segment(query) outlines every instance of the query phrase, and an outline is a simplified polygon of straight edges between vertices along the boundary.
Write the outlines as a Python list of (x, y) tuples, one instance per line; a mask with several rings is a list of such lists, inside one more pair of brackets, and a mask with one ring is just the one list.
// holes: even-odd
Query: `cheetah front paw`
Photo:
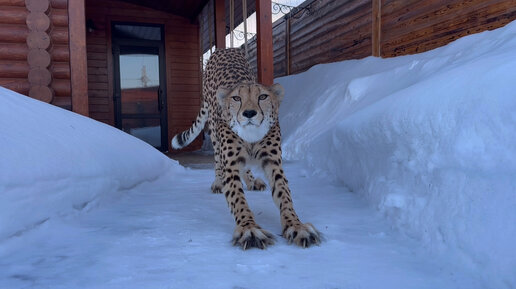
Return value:
[(283, 236), (288, 240), (289, 244), (294, 243), (302, 248), (306, 248), (312, 245), (319, 245), (321, 242), (321, 234), (313, 225), (309, 223), (303, 224), (299, 223), (299, 224), (288, 227), (284, 230)]
[(264, 181), (262, 179), (258, 178), (257, 177), (254, 181), (253, 185), (249, 188), (248, 188), (249, 190), (260, 191), (264, 191), (266, 189), (266, 185)]
[(266, 231), (255, 225), (251, 227), (245, 227), (237, 226), (234, 232), (232, 242), (234, 246), (240, 246), (244, 250), (255, 247), (261, 249), (265, 249), (269, 245), (273, 245), (275, 240), (273, 235)]

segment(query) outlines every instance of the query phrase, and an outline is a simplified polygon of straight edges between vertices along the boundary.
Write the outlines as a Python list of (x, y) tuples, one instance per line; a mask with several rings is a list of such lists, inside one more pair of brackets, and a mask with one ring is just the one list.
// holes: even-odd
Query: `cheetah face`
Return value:
[(260, 141), (268, 132), (278, 119), (278, 109), (282, 98), (284, 94), (284, 88), (279, 84), (275, 84), (269, 87), (260, 84), (252, 83), (244, 83), (230, 89), (221, 87), (217, 91), (217, 98), (224, 114), (221, 117), (225, 119), (233, 131), (245, 141), (249, 143), (254, 143)]

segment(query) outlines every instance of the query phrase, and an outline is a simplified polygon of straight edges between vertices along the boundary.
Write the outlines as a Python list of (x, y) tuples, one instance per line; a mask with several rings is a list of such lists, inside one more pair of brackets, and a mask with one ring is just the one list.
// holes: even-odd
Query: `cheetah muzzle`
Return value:
[(172, 146), (176, 149), (183, 148), (193, 141), (208, 122), (208, 131), (214, 148), (215, 168), (215, 180), (212, 185), (212, 192), (224, 194), (236, 224), (233, 236), (233, 244), (244, 249), (254, 248), (264, 249), (275, 242), (274, 236), (258, 225), (244, 195), (243, 181), (249, 190), (265, 190), (266, 186), (264, 181), (253, 176), (247, 165), (257, 163), (262, 168), (271, 188), (273, 201), (279, 210), (283, 236), (288, 241), (304, 248), (320, 244), (322, 236), (311, 223), (301, 223), (294, 209), (288, 184), (282, 167), (281, 148), (281, 134), (278, 119), (278, 111), (284, 92), (281, 85), (264, 86), (256, 82), (244, 55), (240, 49), (216, 50), (208, 62), (204, 74), (202, 107), (194, 124), (187, 130), (175, 136), (172, 141)]

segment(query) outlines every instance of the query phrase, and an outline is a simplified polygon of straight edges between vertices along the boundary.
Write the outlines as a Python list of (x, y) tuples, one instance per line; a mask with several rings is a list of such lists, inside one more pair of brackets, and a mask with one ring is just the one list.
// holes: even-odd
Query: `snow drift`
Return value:
[(82, 116), (30, 98), (0, 87), (0, 240), (12, 236), (45, 222), (53, 216), (72, 213), (83, 209), (102, 196), (133, 187), (143, 182), (156, 179), (174, 166), (173, 162), (149, 145), (115, 128)]
[(516, 23), (512, 23), (503, 28), (463, 38), (447, 46), (421, 54), (388, 59), (370, 58), (316, 66), (303, 74), (276, 79), (285, 86), (286, 94), (281, 109), (281, 123), (284, 134), (283, 153), (286, 159), (303, 160), (317, 173), (343, 183), (356, 193), (361, 195), (386, 216), (397, 229), (409, 236), (418, 239), (434, 252), (450, 255), (461, 266), (466, 266), (483, 277), (489, 288), (512, 288), (516, 286), (516, 144)]

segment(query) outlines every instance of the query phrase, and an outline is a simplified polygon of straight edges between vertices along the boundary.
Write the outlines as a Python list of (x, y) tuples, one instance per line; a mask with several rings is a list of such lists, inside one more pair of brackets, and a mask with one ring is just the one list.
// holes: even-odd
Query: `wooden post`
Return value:
[(225, 49), (226, 47), (225, 40), (226, 36), (226, 32), (225, 9), (225, 1), (223, 0), (215, 0), (215, 34), (216, 48), (219, 49)]
[(258, 82), (267, 85), (273, 85), (273, 54), (272, 31), (272, 21), (271, 0), (256, 0), (257, 37), (256, 39), (257, 47), (257, 58), (258, 78)]
[(381, 0), (372, 0), (372, 56), (381, 57)]
[(286, 75), (290, 75), (290, 36), (291, 22), (291, 18), (289, 17), (288, 16), (285, 20), (286, 24), (285, 33), (285, 69)]
[(87, 116), (89, 115), (88, 84), (87, 75), (87, 63), (86, 40), (85, 0), (69, 0), (68, 3), (69, 25), (69, 36), (70, 58), (71, 85), (72, 105), (72, 110), (77, 113)]

